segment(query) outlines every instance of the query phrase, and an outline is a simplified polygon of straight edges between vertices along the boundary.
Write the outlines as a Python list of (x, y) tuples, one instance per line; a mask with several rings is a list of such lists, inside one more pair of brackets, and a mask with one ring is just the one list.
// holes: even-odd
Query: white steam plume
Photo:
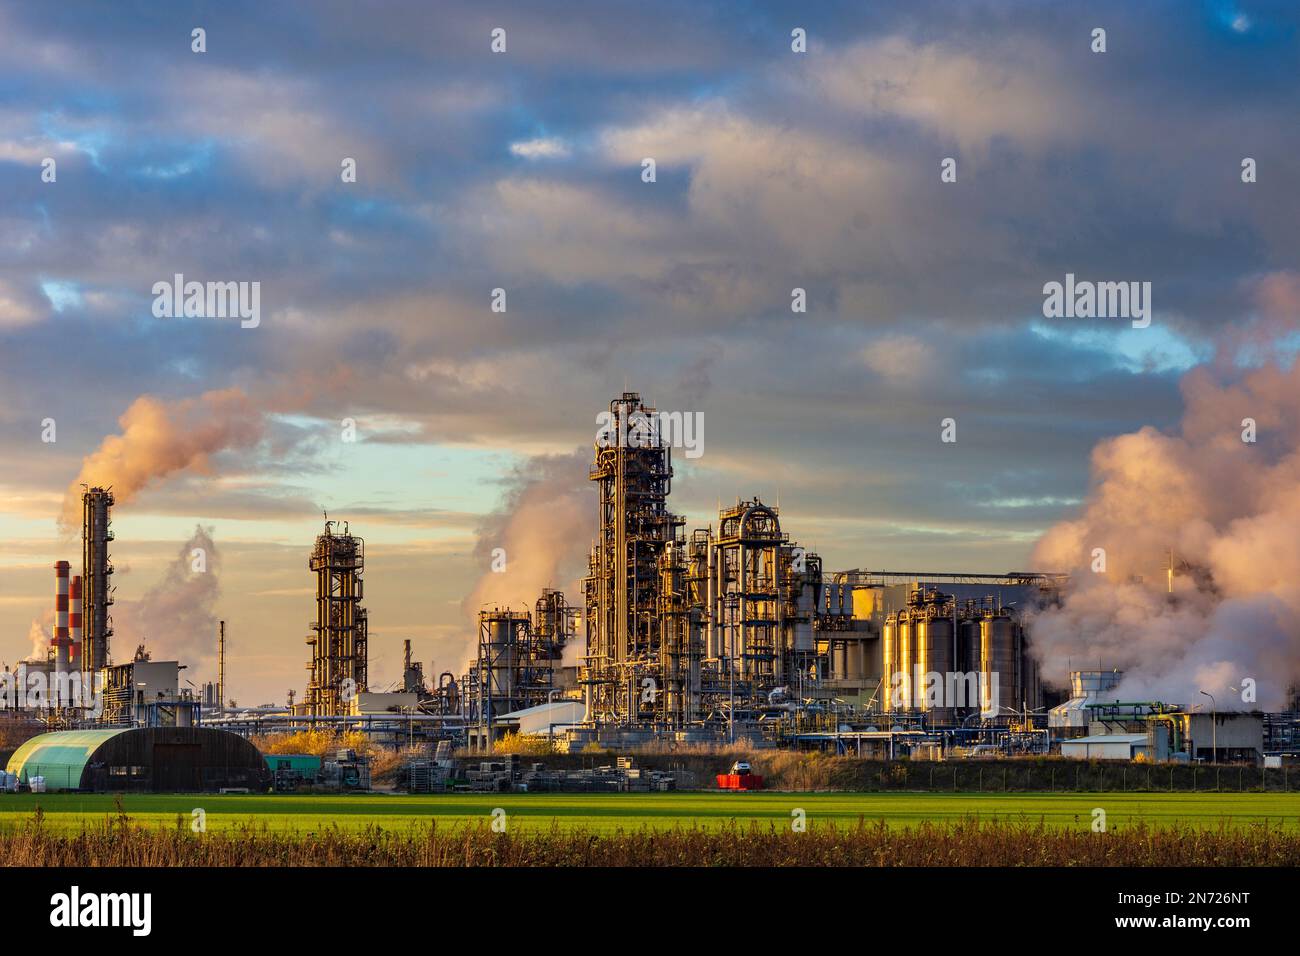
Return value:
[(188, 665), (192, 675), (214, 662), (218, 618), (216, 608), (220, 593), (221, 555), (212, 537), (212, 530), (196, 526), (194, 533), (180, 548), (160, 581), (138, 600), (118, 600), (114, 607), (113, 657), (117, 662), (129, 660), (138, 645), (144, 644), (154, 659), (179, 661)]
[[(1047, 679), (1063, 684), (1071, 657), (1076, 669), (1121, 668), (1126, 676), (1116, 692), (1120, 699), (1209, 705), (1200, 692), (1214, 694), (1219, 709), (1284, 709), (1290, 687), (1300, 679), (1300, 362), (1286, 369), (1275, 363), (1245, 373), (1197, 368), (1182, 379), (1185, 413), (1178, 432), (1169, 435), (1149, 427), (1101, 442), (1092, 453), (1092, 491), (1080, 517), (1052, 527), (1038, 544), (1033, 558), (1039, 566), (1070, 572), (1071, 582), (1061, 607), (1034, 615), (1033, 638)], [(1165, 568), (1170, 548), (1179, 569), (1169, 595)], [(1257, 442), (1243, 442), (1244, 419), (1256, 422)], [(1105, 573), (1092, 570), (1096, 548), (1105, 549)], [(1256, 700), (1249, 700), (1243, 680), (1255, 683)]]
[[(562, 589), (572, 602), (576, 597), (578, 583), (585, 572), (585, 559), (595, 532), (595, 495), (588, 480), (589, 453), (579, 450), (568, 455), (534, 456), (514, 473), (502, 507), (482, 522), (473, 554), (485, 571), (461, 606), (473, 629), (463, 657), (471, 661), (475, 655), (478, 611), (486, 606), (530, 610), (545, 587)], [(492, 571), (493, 551), (504, 548), (505, 571)]]

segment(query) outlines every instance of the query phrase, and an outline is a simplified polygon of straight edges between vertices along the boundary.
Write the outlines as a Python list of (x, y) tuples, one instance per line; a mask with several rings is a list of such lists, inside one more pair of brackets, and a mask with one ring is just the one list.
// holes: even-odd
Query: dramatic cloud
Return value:
[[(444, 649), (467, 641), (467, 601), (532, 602), (538, 586), (575, 581), (594, 518), (594, 495), (573, 459), (574, 485), (515, 528), (514, 585), (489, 578), (465, 531), (488, 514), (485, 538), (503, 535), (516, 508), (514, 470), (589, 442), (592, 415), (626, 387), (667, 408), (704, 412), (709, 434), (704, 458), (680, 463), (673, 504), (696, 525), (738, 494), (781, 498), (785, 527), (836, 566), (1002, 569), (1029, 564), (1029, 546), (1086, 491), (1087, 453), (1105, 437), (1125, 434), (1102, 465), (1122, 475), (1149, 454), (1171, 483), (1185, 460), (1163, 443), (1179, 433), (1179, 378), (1202, 362), (1224, 390), (1248, 367), (1294, 356), (1300, 216), (1296, 206), (1299, 19), (1289, 8), (1253, 8), (1244, 23), (1213, 5), (1180, 11), (1113, 0), (1085, 15), (1064, 4), (928, 0), (884, 6), (853, 1), (638, 5), (569, 0), (560, 18), (526, 2), (391, 3), (357, 17), (353, 3), (287, 1), (273, 19), (245, 0), (207, 12), (208, 53), (190, 52), (191, 14), (165, 5), (145, 20), (77, 0), (0, 8), (0, 450), (6, 462), (0, 521), (1, 636), (10, 657), (25, 652), (33, 609), (48, 602), (48, 575), (11, 567), (70, 557), (48, 528), (64, 488), (71, 518), (80, 481), (114, 485), (120, 503), (114, 557), (145, 567), (195, 525), (221, 522), (225, 550), (258, 544), (256, 571), (230, 558), (225, 601), (271, 573), (292, 589), (321, 508), (353, 514), (379, 569), (368, 581), (376, 659), (399, 660), (397, 634)], [(1042, 319), (1041, 287), (1065, 276), (1153, 282), (1153, 327)], [(151, 286), (179, 272), (196, 281), (259, 281), (261, 326), (151, 315)], [(286, 597), (260, 604), (256, 697), (301, 684), (303, 606)], [(439, 582), (418, 609), (394, 580)], [(939, 446), (938, 422), (958, 419), (959, 445)], [(491, 54), (487, 34), (505, 23), (510, 53)], [(1090, 30), (1104, 21), (1111, 51), (1090, 53)], [(1246, 507), (1202, 519), (1192, 525), (1271, 513)], [(808, 53), (790, 51), (792, 24), (808, 29)], [(338, 441), (342, 419), (360, 423), (358, 443)], [(1213, 524), (1221, 547), (1248, 533)], [(1240, 181), (1244, 156), (1258, 161), (1257, 182)], [(940, 161), (956, 159), (957, 182), (940, 182)], [(790, 312), (793, 288), (807, 291), (808, 312)], [(508, 291), (508, 310), (490, 310), (494, 288)], [(44, 157), (57, 160), (57, 182), (41, 180)], [(58, 442), (41, 441), (45, 419), (58, 421)], [(656, 182), (641, 180), (643, 159), (657, 160)], [(356, 182), (341, 180), (343, 159), (356, 159)], [(121, 599), (142, 596), (124, 574)]]

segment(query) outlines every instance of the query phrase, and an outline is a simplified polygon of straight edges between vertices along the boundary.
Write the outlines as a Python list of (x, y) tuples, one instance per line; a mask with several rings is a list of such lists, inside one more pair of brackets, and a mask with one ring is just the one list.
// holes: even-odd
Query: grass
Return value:
[(413, 830), (393, 831), (371, 824), (358, 831), (328, 828), (309, 840), (256, 827), (197, 834), (184, 827), (164, 828), (141, 826), (123, 818), (109, 818), (68, 834), (53, 832), (35, 821), (24, 830), (0, 834), (0, 852), (10, 867), (242, 867), (381, 866), (385, 867), (798, 866), (810, 868), (916, 866), (1181, 866), (1248, 867), (1300, 865), (1300, 832), (1259, 824), (1205, 829), (1183, 826), (1155, 829), (1142, 824), (1101, 833), (1026, 822), (963, 821), (898, 827), (863, 822), (845, 828), (832, 822), (800, 833), (778, 823), (727, 824), (711, 829), (690, 828), (619, 830), (606, 834), (558, 825), (496, 833), (483, 823), (448, 828), (428, 823)]
[(694, 828), (716, 831), (729, 826), (789, 829), (793, 809), (802, 809), (812, 830), (832, 824), (841, 829), (856, 826), (860, 820), (894, 829), (977, 821), (1041, 825), (1049, 829), (1091, 830), (1094, 808), (1103, 808), (1110, 831), (1143, 825), (1157, 830), (1178, 827), (1242, 829), (1259, 824), (1292, 833), (1300, 832), (1300, 794), (1256, 793), (835, 793), (761, 793), (341, 795), (0, 794), (0, 834), (17, 834), (29, 829), (38, 807), (45, 831), (52, 833), (74, 833), (123, 813), (131, 822), (149, 827), (175, 829), (179, 814), (187, 831), (193, 808), (203, 808), (209, 833), (253, 828), (275, 833), (317, 834), (334, 829), (356, 833), (376, 825), (387, 831), (412, 832), (435, 822), (439, 828), (474, 827), (489, 820), (495, 807), (506, 811), (510, 832), (552, 830), (611, 834), (619, 830)]

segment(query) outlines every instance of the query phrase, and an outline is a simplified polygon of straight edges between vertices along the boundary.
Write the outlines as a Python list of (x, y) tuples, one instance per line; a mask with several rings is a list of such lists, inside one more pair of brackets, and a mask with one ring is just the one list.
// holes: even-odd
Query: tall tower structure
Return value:
[(110, 510), (115, 502), (111, 490), (92, 486), (83, 492), (83, 521), (82, 532), (83, 554), (83, 601), (84, 633), (80, 655), (82, 671), (93, 673), (109, 664), (109, 639), (113, 634), (108, 609), (113, 603), (110, 584), (113, 569), (109, 558), (108, 547), (114, 536), (110, 526)]
[(658, 690), (664, 689), (661, 653), (663, 616), (658, 612), (661, 595), (660, 556), (674, 544), (685, 519), (668, 511), (667, 502), (672, 479), (671, 452), (659, 431), (657, 410), (642, 403), (639, 393), (626, 392), (609, 404), (609, 416), (595, 446), (595, 459), (588, 478), (598, 484), (599, 534), (589, 557), (589, 573), (585, 581), (588, 717), (617, 722), (654, 719), (666, 706)]
[(317, 536), (308, 567), (316, 574), (316, 620), (310, 626), (313, 633), (306, 641), (312, 648), (306, 703), (311, 716), (338, 716), (346, 713), (353, 695), (367, 689), (368, 651), (367, 647), (368, 625), (363, 599), (364, 541), (351, 535), (345, 522), (341, 533), (335, 532), (337, 522), (326, 520), (324, 533)]

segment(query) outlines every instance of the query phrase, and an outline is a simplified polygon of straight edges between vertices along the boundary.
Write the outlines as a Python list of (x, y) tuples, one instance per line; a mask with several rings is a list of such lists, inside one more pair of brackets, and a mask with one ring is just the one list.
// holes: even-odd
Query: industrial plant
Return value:
[[(182, 661), (155, 661), (143, 645), (122, 662), (112, 659), (111, 488), (86, 487), (82, 496), (82, 564), (77, 575), (67, 560), (55, 563), (55, 623), (48, 654), (3, 674), (12, 696), (7, 717), (37, 721), (45, 731), (10, 757), (9, 776), (25, 780), (55, 753), (77, 756), (40, 774), (42, 786), (166, 788), (178, 782), (212, 788), (285, 786), (301, 779), (369, 780), (364, 759), (348, 751), (307, 766), (290, 755), (251, 760), (248, 739), (318, 730), (360, 733), (380, 748), (428, 750), (407, 764), (404, 779), (418, 789), (451, 775), (451, 753), (489, 755), (505, 736), (543, 740), (556, 753), (739, 744), (886, 759), (946, 759), (1047, 754), (1086, 759), (1276, 763), (1300, 751), (1297, 716), (1201, 708), (1199, 702), (1119, 701), (1112, 695), (1122, 676), (1118, 671), (1074, 670), (1069, 688), (1045, 687), (1034, 650), (1031, 613), (1059, 602), (1066, 578), (1049, 572), (979, 573), (828, 568), (783, 528), (778, 508), (752, 496), (720, 509), (715, 523), (691, 530), (671, 508), (672, 445), (652, 427), (658, 411), (626, 391), (609, 404), (609, 435), (649, 434), (644, 441), (596, 440), (590, 472), (597, 528), (576, 602), (556, 587), (478, 612), (474, 659), (431, 680), (405, 641), (401, 685), (377, 691), (369, 686), (369, 618), (364, 604), (365, 544), (346, 523), (327, 519), (304, 561), (316, 584), (303, 693), (284, 707), (239, 708), (228, 705), (225, 621), (216, 634), (218, 673), (197, 692), (181, 688)], [(487, 761), (472, 773), (487, 781), (527, 776)], [(139, 751), (123, 780), (104, 755)], [(540, 765), (530, 772), (535, 787), (558, 785)], [(613, 767), (605, 779), (630, 779)]]

